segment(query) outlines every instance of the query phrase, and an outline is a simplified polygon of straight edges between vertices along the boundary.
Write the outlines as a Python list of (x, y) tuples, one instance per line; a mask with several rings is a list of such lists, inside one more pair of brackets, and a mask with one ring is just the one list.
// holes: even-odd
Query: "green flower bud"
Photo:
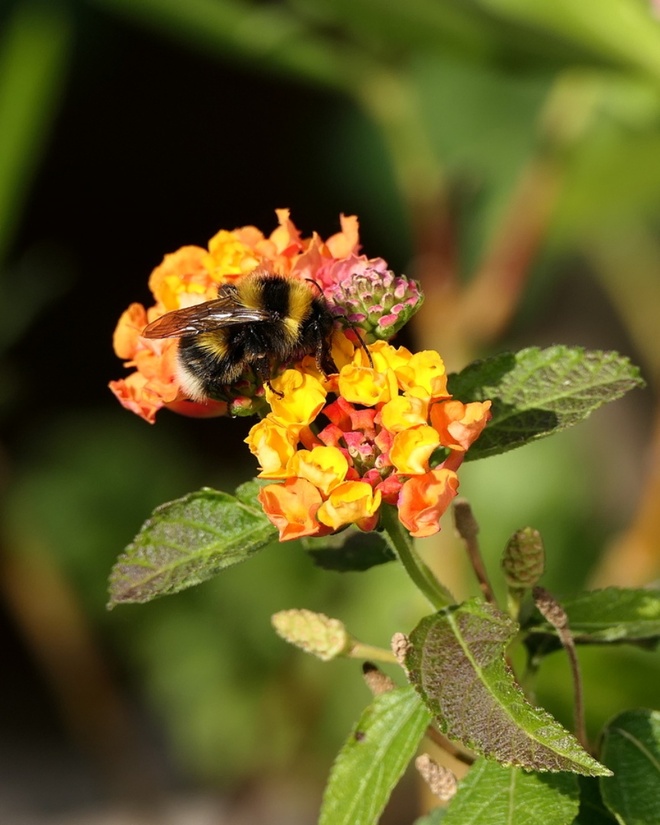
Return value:
[(539, 532), (531, 527), (526, 527), (515, 532), (508, 542), (501, 561), (502, 568), (508, 585), (512, 588), (521, 589), (533, 587), (540, 578), (544, 572), (545, 556), (543, 543)]

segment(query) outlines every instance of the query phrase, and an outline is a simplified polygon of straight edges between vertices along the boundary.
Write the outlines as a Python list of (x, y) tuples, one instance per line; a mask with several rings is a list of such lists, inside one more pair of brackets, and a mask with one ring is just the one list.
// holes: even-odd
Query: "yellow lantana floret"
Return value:
[[(384, 341), (377, 341), (369, 346), (369, 350), (373, 361), (374, 368), (380, 372), (390, 369), (396, 371), (408, 364), (413, 354), (405, 347), (395, 347)], [(361, 355), (364, 359), (364, 354)]]
[(259, 478), (283, 479), (291, 475), (287, 470), (288, 463), (296, 453), (297, 441), (297, 433), (295, 429), (283, 427), (269, 418), (265, 418), (252, 427), (245, 441), (248, 445), (250, 450), (258, 459), (260, 466)]
[(427, 350), (413, 354), (406, 364), (397, 369), (397, 375), (403, 389), (414, 395), (426, 395), (427, 397), (438, 398), (447, 396), (447, 378), (444, 363), (438, 352), (431, 350)]
[(383, 427), (391, 433), (397, 433), (410, 428), (426, 424), (428, 420), (428, 401), (424, 398), (405, 395), (398, 395), (384, 405), (381, 410), (381, 419)]
[(329, 497), (319, 508), (316, 515), (318, 521), (336, 530), (346, 525), (370, 519), (377, 515), (381, 502), (381, 496), (380, 491), (374, 491), (369, 483), (358, 481), (347, 481), (337, 487), (331, 492)]
[(429, 469), (429, 460), (433, 452), (440, 444), (440, 437), (438, 433), (433, 427), (426, 425), (404, 430), (395, 435), (390, 452), (390, 459), (395, 468), (397, 473), (408, 475), (420, 475), (426, 473)]
[(295, 425), (304, 427), (312, 422), (325, 404), (327, 392), (324, 386), (319, 379), (309, 373), (294, 369), (288, 369), (271, 381), (273, 389), (266, 386), (265, 390), (267, 400), (271, 407), (271, 412), (269, 416), (272, 420), (285, 426)]
[(349, 403), (372, 407), (379, 403), (388, 401), (397, 394), (396, 376), (390, 369), (386, 369), (382, 372), (366, 367), (362, 367), (349, 364), (340, 370), (338, 381), (339, 394)]
[(317, 446), (310, 450), (300, 450), (296, 452), (289, 467), (291, 475), (303, 478), (310, 482), (326, 496), (344, 480), (349, 467), (347, 459), (341, 451), (335, 447)]

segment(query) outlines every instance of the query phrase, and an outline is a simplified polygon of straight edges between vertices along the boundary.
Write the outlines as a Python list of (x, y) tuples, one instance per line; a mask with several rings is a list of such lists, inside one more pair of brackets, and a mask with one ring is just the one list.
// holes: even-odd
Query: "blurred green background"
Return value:
[[(428, 298), (404, 343), (440, 349), (452, 370), (493, 351), (556, 343), (617, 350), (639, 364), (649, 384), (564, 435), (463, 468), (461, 492), (473, 503), (489, 568), (496, 579), (499, 554), (511, 532), (527, 524), (541, 529), (549, 555), (545, 585), (562, 598), (594, 584), (643, 585), (657, 578), (660, 555), (660, 419), (657, 408), (660, 361), (660, 28), (656, 4), (640, 0), (293, 0), (285, 3), (232, 0), (5, 0), (0, 12), (0, 242), (1, 582), (0, 821), (30, 825), (155, 822), (178, 823), (313, 823), (331, 758), (369, 697), (356, 662), (321, 663), (287, 647), (270, 629), (271, 613), (299, 606), (341, 617), (362, 640), (385, 646), (394, 631), (410, 629), (426, 607), (394, 564), (351, 576), (317, 571), (296, 546), (277, 547), (191, 591), (144, 606), (105, 609), (109, 568), (155, 505), (205, 485), (231, 490), (256, 470), (242, 442), (250, 421), (181, 419), (164, 411), (153, 428), (121, 409), (106, 387), (124, 372), (110, 345), (119, 313), (132, 301), (148, 302), (147, 276), (164, 254), (188, 243), (204, 245), (218, 229), (253, 224), (270, 233), (277, 208), (287, 206), (303, 234), (337, 232), (340, 212), (360, 216), (363, 252), (421, 280)], [(620, 708), (657, 703), (658, 657), (641, 651), (590, 649), (582, 654), (591, 735)], [(427, 556), (460, 596), (475, 592), (447, 515), (440, 541), (425, 541)], [(538, 697), (568, 726), (572, 721), (566, 663), (557, 653), (543, 667)], [(396, 794), (384, 822), (409, 824), (416, 809), (413, 780)]]

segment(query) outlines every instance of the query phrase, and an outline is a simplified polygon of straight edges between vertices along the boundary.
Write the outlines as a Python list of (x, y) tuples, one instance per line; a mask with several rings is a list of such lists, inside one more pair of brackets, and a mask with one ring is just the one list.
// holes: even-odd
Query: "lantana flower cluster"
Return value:
[[(188, 245), (165, 257), (148, 279), (154, 305), (133, 304), (122, 314), (114, 334), (114, 351), (133, 372), (109, 385), (122, 405), (152, 424), (161, 407), (192, 416), (259, 414), (261, 418), (245, 440), (260, 463), (259, 477), (267, 481), (258, 496), (268, 518), (278, 529), (281, 540), (328, 535), (352, 524), (365, 531), (378, 527), (382, 505), (395, 505), (404, 528), (417, 538), (438, 532), (440, 519), (458, 490), (457, 470), (468, 449), (490, 419), (490, 401), (463, 404), (448, 393), (444, 364), (436, 351), (413, 352), (387, 343), (421, 305), (422, 297), (416, 282), (391, 272), (382, 258), (370, 259), (359, 253), (358, 219), (341, 215), (341, 231), (325, 240), (316, 234), (304, 239), (285, 209), (277, 210), (278, 226), (268, 237), (254, 226), (219, 231), (205, 248)], [(337, 374), (324, 376), (311, 354), (298, 364), (284, 365), (264, 388), (250, 371), (218, 398), (192, 402), (181, 390), (176, 369), (178, 339), (143, 338), (145, 326), (166, 313), (214, 299), (223, 284), (234, 283), (257, 268), (315, 283), (338, 320), (331, 347)]]
[(459, 489), (457, 470), (470, 446), (490, 419), (490, 401), (463, 404), (448, 393), (444, 364), (436, 351), (415, 352), (380, 341), (368, 346), (369, 358), (362, 349), (342, 339), (333, 352), (340, 373), (325, 381), (308, 358), (298, 370), (287, 370), (266, 392), (272, 411), (251, 429), (246, 441), (260, 463), (262, 479), (278, 480), (261, 488), (258, 498), (267, 516), (279, 530), (280, 540), (326, 535), (353, 524), (366, 531), (377, 528), (381, 504), (396, 505), (400, 520), (413, 537), (428, 537), (440, 529), (439, 521)]
[[(181, 414), (199, 417), (260, 414), (266, 409), (263, 388), (250, 371), (237, 384), (228, 388), (225, 396), (200, 402), (191, 401), (181, 391), (176, 371), (177, 338), (149, 339), (141, 336), (146, 325), (166, 313), (214, 299), (223, 284), (234, 283), (258, 267), (316, 284), (337, 316), (339, 325), (357, 325), (364, 340), (391, 337), (408, 319), (423, 301), (415, 281), (392, 274), (382, 258), (370, 259), (359, 253), (358, 221), (355, 216), (340, 216), (340, 232), (324, 240), (316, 233), (305, 239), (291, 220), (287, 209), (278, 209), (278, 227), (268, 236), (252, 225), (232, 230), (220, 230), (209, 242), (207, 247), (185, 246), (167, 255), (151, 274), (148, 284), (155, 302), (149, 309), (135, 302), (121, 315), (113, 337), (114, 351), (132, 372), (125, 378), (110, 382), (110, 388), (122, 405), (152, 424), (159, 409), (164, 407)], [(352, 290), (346, 285), (360, 283), (360, 290)]]

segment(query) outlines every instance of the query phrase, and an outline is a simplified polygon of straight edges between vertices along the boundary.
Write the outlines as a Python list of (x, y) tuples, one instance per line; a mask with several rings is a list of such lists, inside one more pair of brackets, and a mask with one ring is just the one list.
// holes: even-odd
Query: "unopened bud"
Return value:
[(279, 612), (273, 615), (271, 621), (274, 628), (281, 638), (307, 652), (316, 656), (325, 662), (349, 652), (354, 642), (340, 620), (330, 618), (322, 614), (303, 609), (292, 609)]
[(346, 318), (358, 328), (368, 343), (377, 340), (389, 340), (402, 328), (423, 303), (423, 295), (417, 282), (403, 275), (396, 275), (390, 270), (386, 270), (383, 260), (377, 259), (367, 266), (360, 266), (358, 270), (331, 287), (325, 293), (337, 314)]
[(395, 689), (397, 684), (386, 674), (370, 662), (365, 662), (362, 669), (365, 682), (373, 695), (377, 696)]
[(457, 790), (457, 780), (454, 774), (447, 768), (438, 764), (427, 754), (421, 754), (415, 761), (415, 767), (427, 784), (432, 793), (443, 801), (447, 801), (453, 798)]
[(403, 667), (405, 667), (405, 658), (411, 647), (411, 644), (408, 637), (403, 632), (398, 632), (393, 635), (391, 642), (391, 649), (398, 663)]
[(541, 587), (534, 587), (533, 591), (533, 595), (536, 606), (539, 611), (546, 620), (550, 624), (558, 630), (564, 630), (568, 625), (568, 618), (566, 612), (550, 592)]
[(530, 527), (525, 527), (515, 532), (508, 542), (502, 558), (501, 565), (508, 585), (512, 588), (532, 588), (544, 573), (545, 557), (543, 542), (539, 531)]

